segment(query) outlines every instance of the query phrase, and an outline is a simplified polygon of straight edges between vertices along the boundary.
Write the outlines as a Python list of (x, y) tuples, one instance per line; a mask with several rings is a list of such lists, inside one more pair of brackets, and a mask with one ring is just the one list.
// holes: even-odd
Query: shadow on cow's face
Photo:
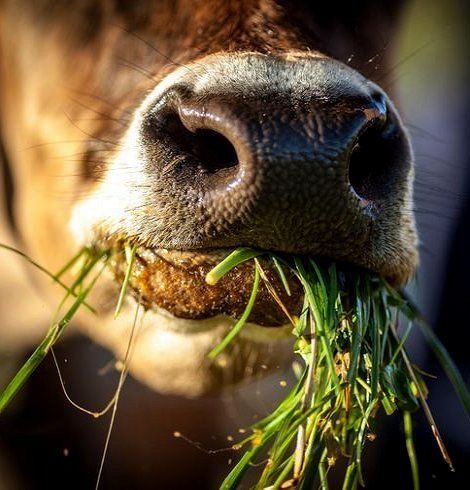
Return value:
[[(263, 327), (283, 324), (282, 314), (271, 300), (263, 302), (233, 349), (213, 365), (206, 356), (242, 308), (251, 287), (251, 275), (242, 271), (231, 285), (212, 289), (204, 283), (205, 272), (230, 250), (241, 245), (282, 252), (321, 256), (367, 268), (401, 284), (413, 273), (417, 261), (415, 229), (411, 203), (412, 158), (408, 140), (394, 106), (380, 87), (330, 54), (362, 61), (379, 54), (379, 73), (388, 73), (382, 49), (390, 37), (393, 13), (381, 2), (366, 2), (353, 10), (347, 1), (333, 12), (329, 6), (313, 7), (298, 2), (252, 1), (138, 2), (134, 5), (76, 0), (74, 7), (47, 6), (48, 2), (6, 2), (0, 33), (4, 62), (2, 68), (3, 138), (16, 183), (17, 225), (31, 251), (53, 269), (84, 244), (112, 244), (130, 239), (137, 244), (138, 273), (131, 282), (133, 293), (148, 309), (132, 362), (134, 374), (158, 389), (195, 395), (253, 372), (257, 365), (278, 364), (290, 350), (279, 340), (288, 329)], [(93, 337), (120, 354), (125, 346), (134, 300), (128, 297), (127, 312), (115, 322), (110, 317), (117, 286), (111, 272), (94, 294), (102, 312), (97, 320), (81, 316), (82, 325)], [(292, 308), (300, 307), (300, 293), (292, 299)], [(356, 24), (356, 33), (347, 27)]]

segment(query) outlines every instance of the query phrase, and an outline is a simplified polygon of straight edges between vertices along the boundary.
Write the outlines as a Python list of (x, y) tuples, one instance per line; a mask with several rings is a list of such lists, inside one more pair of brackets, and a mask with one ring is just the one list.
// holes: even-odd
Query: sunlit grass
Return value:
[[(418, 459), (413, 445), (411, 413), (422, 407), (444, 458), (452, 469), (451, 461), (425, 399), (427, 390), (424, 380), (408, 359), (404, 344), (414, 322), (418, 323), (454, 385), (466, 409), (470, 414), (469, 393), (459, 373), (447, 352), (428, 327), (412, 302), (401, 292), (395, 290), (382, 279), (364, 271), (337, 268), (335, 264), (318, 263), (311, 259), (295, 257), (278, 257), (271, 254), (264, 255), (273, 262), (288, 295), (290, 291), (283, 268), (289, 268), (302, 284), (305, 296), (304, 305), (299, 317), (294, 320), (295, 352), (302, 360), (303, 368), (296, 385), (274, 411), (252, 427), (252, 433), (234, 447), (246, 450), (220, 487), (224, 489), (236, 489), (248, 472), (254, 472), (261, 465), (263, 469), (258, 474), (257, 489), (297, 488), (310, 489), (315, 484), (324, 489), (328, 488), (328, 471), (341, 459), (348, 461), (343, 480), (343, 489), (352, 489), (365, 484), (362, 468), (362, 453), (367, 440), (375, 438), (375, 420), (380, 413), (389, 415), (397, 411), (403, 412), (406, 448), (409, 456), (413, 487), (419, 488)], [(214, 283), (236, 266), (262, 254), (245, 248), (234, 252), (209, 273), (209, 283)], [(241, 319), (211, 353), (212, 358), (226, 348), (243, 326)], [(399, 316), (409, 323), (403, 339), (398, 338), (397, 329)], [(255, 280), (250, 301), (242, 319), (247, 321), (259, 284)], [(255, 259), (255, 279), (259, 276), (260, 263)], [(292, 321), (292, 314), (285, 318)]]
[[(84, 249), (59, 271), (57, 275), (52, 274), (25, 255), (10, 247), (2, 246), (23, 256), (34, 266), (47, 275), (66, 290), (66, 294), (60, 304), (44, 338), (13, 378), (0, 394), (0, 415), (48, 354), (50, 350), (59, 339), (81, 306), (87, 306), (86, 299), (98, 280), (106, 264), (108, 256), (107, 252), (93, 252), (88, 249)], [(84, 258), (77, 278), (70, 288), (63, 284), (59, 278), (68, 269), (81, 258)], [(60, 313), (70, 296), (74, 298), (72, 304), (67, 308), (65, 313)], [(90, 275), (100, 262), (101, 264), (97, 273), (87, 282)], [(89, 305), (90, 310), (94, 311)]]
[[(406, 448), (408, 453), (414, 490), (419, 488), (418, 456), (414, 448), (411, 414), (422, 408), (445, 460), (452, 469), (452, 463), (426, 401), (427, 389), (424, 379), (408, 358), (405, 348), (405, 342), (414, 324), (419, 326), (455, 388), (466, 410), (470, 415), (470, 397), (467, 387), (448, 353), (405, 293), (394, 289), (383, 279), (367, 272), (293, 256), (280, 256), (247, 248), (236, 250), (209, 272), (206, 279), (209, 284), (215, 284), (231, 270), (243, 262), (254, 261), (253, 288), (244, 312), (224, 338), (210, 351), (209, 358), (214, 359), (234, 340), (249, 319), (261, 285), (265, 286), (286, 315), (286, 322), (290, 322), (295, 340), (294, 351), (303, 364), (297, 382), (290, 392), (274, 411), (252, 427), (250, 435), (236, 445), (236, 449), (246, 450), (220, 487), (224, 489), (238, 488), (248, 472), (258, 471), (255, 488), (263, 489), (329, 487), (328, 473), (341, 458), (347, 462), (343, 480), (343, 489), (353, 489), (366, 483), (362, 471), (362, 454), (366, 442), (375, 438), (375, 421), (380, 414), (402, 413)], [(15, 376), (0, 394), (0, 415), (47, 355), (81, 307), (95, 311), (86, 301), (113, 253), (123, 254), (127, 263), (120, 292), (117, 298), (115, 317), (121, 312), (136, 258), (136, 245), (126, 244), (116, 252), (82, 249), (54, 275), (22, 252), (0, 244), (3, 248), (20, 255), (66, 291), (44, 338)], [(304, 302), (301, 313), (288, 311), (261, 266), (261, 257), (270, 261), (288, 295), (291, 293), (286, 271), (293, 273), (303, 286)], [(70, 400), (74, 406), (94, 417), (101, 416), (112, 408), (111, 418), (97, 483), (101, 474), (122, 387), (128, 372), (128, 365), (138, 313), (137, 308), (124, 364), (114, 398), (99, 412), (84, 409)], [(397, 334), (399, 318), (407, 324), (402, 339)], [(67, 272), (75, 278), (69, 287), (61, 279)]]
[[(113, 428), (121, 392), (129, 370), (129, 365), (136, 334), (136, 325), (139, 312), (139, 305), (137, 304), (132, 328), (117, 387), (113, 396), (103, 409), (99, 411), (91, 410), (81, 406), (72, 400), (68, 394), (54, 353), (53, 348), (77, 312), (82, 306), (94, 313), (94, 309), (84, 301), (95, 286), (107, 264), (111, 255), (111, 251), (83, 248), (54, 275), (22, 252), (1, 243), (0, 247), (22, 256), (29, 263), (67, 291), (64, 297), (57, 308), (53, 319), (43, 340), (0, 394), (0, 415), (45, 358), (50, 351), (58, 371), (60, 382), (66, 398), (75, 408), (95, 418), (101, 417), (111, 409), (111, 415), (96, 482), (96, 489), (98, 489)], [(136, 249), (135, 245), (126, 244), (123, 251), (127, 262), (124, 278), (117, 301), (115, 312), (115, 318), (120, 314), (126, 294), (135, 259)], [(74, 269), (75, 279), (70, 287), (66, 286), (61, 280), (62, 275)], [(65, 306), (72, 296), (72, 304), (66, 308)], [(66, 309), (65, 313), (61, 312)]]

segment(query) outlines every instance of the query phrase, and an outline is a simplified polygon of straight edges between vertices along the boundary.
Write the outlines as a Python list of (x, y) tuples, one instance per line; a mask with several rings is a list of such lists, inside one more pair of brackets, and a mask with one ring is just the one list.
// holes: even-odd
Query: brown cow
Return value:
[[(0, 5), (0, 107), (1, 141), (12, 182), (11, 219), (21, 247), (50, 270), (58, 270), (82, 245), (113, 244), (128, 240), (137, 244), (140, 275), (120, 317), (113, 321), (113, 310), (119, 287), (113, 273), (104, 278), (90, 301), (98, 305), (98, 318), (84, 312), (79, 318), (80, 328), (121, 357), (125, 349), (137, 297), (148, 308), (130, 368), (136, 377), (158, 390), (196, 396), (284, 357), (286, 330), (272, 304), (262, 306), (236, 345), (216, 365), (207, 361), (207, 353), (232, 323), (249, 294), (251, 277), (248, 273), (224, 289), (210, 289), (204, 282), (204, 273), (228, 251), (240, 245), (278, 251), (323, 256), (368, 268), (400, 284), (408, 280), (417, 265), (416, 236), (411, 203), (413, 164), (408, 139), (393, 104), (382, 89), (350, 66), (372, 72), (384, 87), (388, 85), (387, 49), (400, 1), (324, 2), (268, 0), (67, 0), (1, 0)], [(51, 289), (42, 276), (36, 278), (42, 290)], [(54, 290), (49, 296), (56, 301), (60, 290)]]

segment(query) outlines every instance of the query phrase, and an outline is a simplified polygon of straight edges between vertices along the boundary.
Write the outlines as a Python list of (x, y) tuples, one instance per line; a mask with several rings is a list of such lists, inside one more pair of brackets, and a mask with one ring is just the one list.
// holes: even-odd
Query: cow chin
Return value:
[(119, 316), (114, 318), (113, 308), (118, 292), (118, 287), (111, 273), (107, 271), (89, 299), (102, 308), (97, 317), (83, 311), (79, 318), (81, 329), (94, 340), (114, 353), (117, 359), (125, 359), (127, 349), (131, 346), (128, 367), (134, 377), (151, 388), (160, 392), (191, 397), (196, 397), (213, 393), (245, 380), (261, 376), (285, 364), (292, 356), (292, 328), (289, 324), (276, 328), (268, 328), (252, 323), (247, 323), (236, 338), (214, 361), (207, 356), (234, 324), (235, 320), (223, 315), (197, 320), (178, 318), (162, 308), (144, 309), (129, 295)]

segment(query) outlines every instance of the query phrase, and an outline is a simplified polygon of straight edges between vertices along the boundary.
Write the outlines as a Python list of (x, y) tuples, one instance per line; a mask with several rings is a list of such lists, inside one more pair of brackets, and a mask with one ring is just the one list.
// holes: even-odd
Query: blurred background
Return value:
[[(415, 0), (409, 2), (402, 17), (398, 42), (394, 47), (393, 81), (396, 85), (395, 97), (413, 140), (416, 157), (415, 207), (421, 243), (421, 265), (413, 294), (461, 370), (466, 381), (470, 382), (470, 321), (467, 314), (470, 297), (470, 130), (469, 9), (465, 0)], [(285, 392), (279, 380), (292, 381), (291, 371), (280, 368), (275, 374), (229, 391), (217, 397), (194, 400), (158, 395), (130, 379), (125, 385), (105, 466), (102, 488), (124, 489), (129, 488), (215, 488), (238, 455), (231, 451), (211, 452), (200, 448), (212, 450), (229, 446), (240, 436), (239, 431), (270, 410)], [(0, 419), (0, 489), (35, 488), (94, 488), (103, 444), (108, 425), (108, 417), (96, 420), (77, 411), (64, 398), (52, 360), (48, 359), (21, 393), (12, 410)], [(466, 488), (470, 479), (470, 424), (449, 383), (416, 331), (407, 344), (413, 359), (425, 371), (436, 375), (437, 379), (429, 381), (430, 391), (429, 402), (457, 471), (451, 474), (443, 461), (422, 413), (414, 415), (416, 445), (423, 489)], [(118, 376), (109, 368), (113, 360), (110, 354), (83, 337), (69, 336), (56, 350), (64, 378), (75, 380), (68, 388), (74, 399), (87, 406), (100, 407), (112, 396)], [(411, 477), (404, 441), (401, 418), (393, 416), (380, 420), (377, 439), (367, 447), (365, 461), (366, 488), (411, 488)], [(1, 361), (1, 385), (21, 360), (4, 357)], [(31, 293), (26, 300), (39, 303), (37, 316), (23, 320), (44, 327), (40, 301)], [(176, 430), (197, 444), (173, 436)]]

